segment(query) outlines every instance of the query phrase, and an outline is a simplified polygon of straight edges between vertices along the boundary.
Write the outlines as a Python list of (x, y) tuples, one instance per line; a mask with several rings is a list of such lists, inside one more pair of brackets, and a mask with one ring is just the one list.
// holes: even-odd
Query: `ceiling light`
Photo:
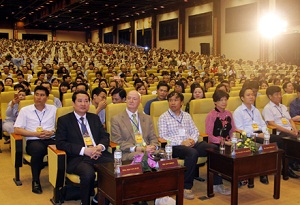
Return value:
[(106, 7), (110, 5), (106, 4), (105, 4)]
[(133, 9), (137, 7), (133, 6), (132, 6)]
[(158, 10), (158, 8), (154, 7), (154, 10)]
[(86, 13), (90, 13), (90, 11), (86, 11)]
[(99, 12), (96, 12), (98, 11), (94, 12), (96, 14)]
[(120, 18), (116, 18), (116, 20), (120, 20)]
[(164, 6), (160, 6), (160, 8), (166, 8)]

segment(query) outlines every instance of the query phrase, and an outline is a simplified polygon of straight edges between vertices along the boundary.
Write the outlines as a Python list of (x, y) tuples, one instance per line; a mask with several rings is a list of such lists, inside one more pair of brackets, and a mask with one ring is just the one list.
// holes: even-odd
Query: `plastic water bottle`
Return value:
[(267, 130), (264, 134), (264, 140), (263, 144), (264, 144), (268, 145), (270, 141), (270, 134)]
[(235, 156), (235, 151), (237, 147), (236, 148), (237, 140), (237, 139), (234, 135), (231, 139), (231, 155), (234, 156)]
[(120, 146), (118, 145), (117, 144), (116, 149), (114, 152), (114, 165), (115, 173), (119, 174), (120, 172), (120, 167), (122, 164), (122, 153), (120, 149)]
[(165, 147), (165, 151), (166, 155), (165, 159), (168, 160), (172, 159), (172, 146), (169, 140), (168, 139), (167, 144)]

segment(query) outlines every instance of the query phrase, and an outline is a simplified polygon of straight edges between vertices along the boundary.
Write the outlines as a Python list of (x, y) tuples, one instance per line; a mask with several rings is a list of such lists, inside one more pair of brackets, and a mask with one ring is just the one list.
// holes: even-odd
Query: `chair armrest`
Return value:
[(267, 128), (272, 130), (272, 134), (275, 134), (276, 136), (276, 131), (277, 131), (275, 126), (269, 125), (267, 125)]
[(300, 122), (299, 121), (295, 121), (293, 122), (297, 125), (300, 125)]
[(48, 146), (49, 148), (50, 150), (51, 148), (51, 152), (52, 150), (55, 154), (60, 155), (66, 155), (66, 152), (62, 150), (57, 149), (56, 146), (57, 145), (50, 145)]
[(14, 167), (15, 168), (22, 167), (23, 157), (23, 139), (22, 135), (18, 135), (18, 134), (13, 133), (10, 135), (11, 141), (11, 157), (12, 163)]
[(116, 147), (118, 144), (112, 141), (110, 141), (110, 143), (109, 148), (110, 146), (113, 150), (117, 148)]
[(163, 148), (166, 146), (167, 142), (168, 141), (162, 138), (158, 137), (158, 141), (162, 149)]
[(65, 151), (60, 150), (56, 148), (56, 145), (49, 145), (48, 148), (48, 161), (49, 177), (49, 181), (52, 185), (54, 188), (58, 188), (63, 187), (65, 181), (66, 167), (67, 156)]
[(200, 140), (201, 138), (203, 142), (204, 141), (208, 143), (208, 134), (204, 133), (200, 133)]

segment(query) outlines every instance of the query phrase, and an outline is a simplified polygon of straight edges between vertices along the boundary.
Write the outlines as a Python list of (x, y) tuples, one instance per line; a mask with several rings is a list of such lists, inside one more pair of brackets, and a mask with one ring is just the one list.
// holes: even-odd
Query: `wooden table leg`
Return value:
[(287, 157), (283, 157), (283, 171), (282, 169), (283, 173), (283, 178), (284, 180), (288, 180), (289, 179), (288, 172), (288, 165), (289, 159)]
[(248, 188), (254, 188), (254, 178), (249, 178), (248, 181)]
[(275, 199), (279, 199), (280, 197), (280, 188), (281, 172), (281, 163), (282, 159), (281, 158), (281, 154), (279, 154), (277, 160), (278, 161), (277, 166), (277, 171), (274, 177), (274, 193), (273, 198)]
[(207, 196), (210, 197), (214, 197), (213, 187), (214, 175), (212, 172), (208, 171), (207, 176), (208, 181), (207, 182)]
[(103, 193), (102, 192), (98, 192), (98, 205), (104, 205), (105, 203), (105, 198)]
[(235, 176), (233, 176), (233, 179), (231, 183), (231, 205), (238, 205), (238, 183), (239, 181), (237, 177)]

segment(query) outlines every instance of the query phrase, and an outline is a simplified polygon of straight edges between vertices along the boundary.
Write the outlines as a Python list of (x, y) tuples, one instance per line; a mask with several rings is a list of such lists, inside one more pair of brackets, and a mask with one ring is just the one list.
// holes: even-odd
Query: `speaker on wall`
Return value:
[(206, 55), (208, 55), (209, 57), (210, 53), (210, 43), (200, 43), (200, 46), (201, 54)]

